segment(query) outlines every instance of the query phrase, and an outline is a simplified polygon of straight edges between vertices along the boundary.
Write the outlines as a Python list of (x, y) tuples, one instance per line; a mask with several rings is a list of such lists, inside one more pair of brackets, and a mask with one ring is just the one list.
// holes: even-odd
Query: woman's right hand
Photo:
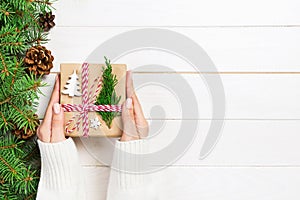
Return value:
[(128, 71), (126, 75), (126, 94), (127, 98), (122, 107), (123, 133), (121, 139), (121, 141), (127, 141), (136, 140), (140, 139), (145, 138), (148, 136), (149, 129), (147, 120), (145, 118), (139, 101), (137, 96), (136, 95), (134, 90), (132, 76), (132, 72)]

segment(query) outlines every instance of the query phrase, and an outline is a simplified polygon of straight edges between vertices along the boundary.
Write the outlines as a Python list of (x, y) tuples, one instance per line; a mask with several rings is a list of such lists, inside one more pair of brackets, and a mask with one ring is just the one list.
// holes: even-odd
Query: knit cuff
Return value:
[(148, 153), (148, 145), (149, 145), (147, 140), (134, 140), (132, 141), (128, 141), (124, 142), (120, 141), (116, 141), (114, 157), (112, 166), (114, 173), (117, 173), (117, 182), (118, 186), (122, 189), (126, 189), (135, 188), (138, 186), (142, 186), (146, 181), (145, 176), (142, 171), (145, 165), (142, 154)]
[(54, 190), (64, 190), (79, 187), (80, 181), (80, 176), (77, 174), (80, 173), (80, 165), (77, 150), (73, 140), (70, 138), (58, 143), (45, 143), (39, 140), (38, 139), (38, 143), (41, 155), (41, 162), (42, 166), (41, 171), (41, 176), (39, 186), (47, 189)]

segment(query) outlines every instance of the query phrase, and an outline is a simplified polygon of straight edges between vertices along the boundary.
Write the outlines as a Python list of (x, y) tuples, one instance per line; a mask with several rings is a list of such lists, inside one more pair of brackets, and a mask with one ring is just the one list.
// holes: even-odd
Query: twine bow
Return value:
[[(88, 67), (88, 63), (83, 63), (82, 68), (82, 104), (62, 104), (62, 105), (64, 112), (78, 112), (78, 114), (73, 116), (66, 124), (66, 126), (65, 131), (68, 133), (72, 133), (74, 130), (79, 129), (79, 126), (82, 120), (83, 133), (83, 137), (87, 137), (89, 133), (89, 121), (88, 112), (94, 112), (98, 111), (109, 112), (121, 112), (121, 106), (119, 105), (95, 105), (97, 94), (101, 87), (102, 83), (101, 78), (97, 77), (91, 87), (88, 95), (88, 78), (89, 72)], [(77, 121), (74, 127), (71, 128), (69, 127), (76, 117), (78, 117)], [(98, 82), (96, 90), (94, 94), (93, 93), (93, 88), (97, 82)]]

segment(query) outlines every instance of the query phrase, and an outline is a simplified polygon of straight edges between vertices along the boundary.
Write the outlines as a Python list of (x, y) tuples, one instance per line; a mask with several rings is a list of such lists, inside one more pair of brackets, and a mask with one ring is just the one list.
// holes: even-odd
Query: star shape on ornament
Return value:
[(98, 129), (98, 128), (101, 124), (101, 123), (98, 118), (99, 117), (95, 117), (95, 118), (90, 120), (90, 128)]

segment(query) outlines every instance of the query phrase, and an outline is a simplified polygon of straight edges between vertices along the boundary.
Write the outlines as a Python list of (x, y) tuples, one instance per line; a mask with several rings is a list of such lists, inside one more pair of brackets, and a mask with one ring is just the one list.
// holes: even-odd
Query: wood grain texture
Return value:
[(64, 0), (56, 3), (57, 13), (59, 17), (56, 21), (59, 26), (126, 26), (227, 26), (280, 25), (300, 25), (300, 20), (298, 16), (299, 1), (295, 0), (266, 0), (262, 1), (258, 0), (247, 1), (231, 0), (224, 1), (220, 0), (188, 0), (184, 1), (178, 0), (145, 0), (141, 1), (137, 0), (104, 0), (100, 1), (96, 0)]
[(297, 186), (300, 182), (299, 174), (300, 170), (299, 168), (246, 168), (207, 168), (203, 167), (199, 168), (191, 168), (173, 168), (169, 169), (165, 172), (163, 180), (160, 186), (162, 199), (180, 199), (197, 200), (201, 199), (210, 200), (239, 200), (243, 199), (260, 200), (277, 200), (288, 199), (295, 200), (299, 198), (300, 193)]
[[(226, 109), (225, 119), (300, 119), (300, 89), (300, 74), (286, 74), (282, 75), (278, 74), (246, 74), (242, 75), (236, 74), (221, 74), (220, 77), (223, 83), (226, 101), (225, 103)], [(198, 74), (158, 74), (147, 73), (143, 74), (134, 74), (133, 77), (135, 82), (136, 90), (141, 102), (146, 118), (151, 119), (212, 119), (212, 106), (211, 95), (209, 92), (209, 87), (203, 78)], [(50, 96), (51, 88), (42, 88), (45, 95), (40, 100), (39, 115), (42, 119)], [(198, 117), (186, 112), (183, 116), (182, 110), (186, 105), (181, 105), (182, 102), (189, 102), (189, 98), (194, 98), (198, 105), (187, 105), (199, 110)], [(50, 85), (54, 83), (55, 75), (46, 76), (46, 80)], [(180, 97), (181, 92), (190, 90), (189, 96)], [(214, 74), (207, 74), (206, 77), (215, 76), (219, 76)], [(157, 112), (157, 109), (162, 110), (164, 112)]]
[[(176, 94), (160, 84), (137, 85), (137, 92), (146, 115), (150, 123), (157, 122), (164, 125), (159, 133), (151, 139), (151, 150), (156, 151), (166, 146), (175, 139), (180, 125), (183, 121), (200, 123), (196, 138), (183, 156), (171, 166), (155, 174), (154, 177), (161, 199), (216, 200), (298, 200), (300, 196), (299, 188), (300, 180), (299, 138), (300, 124), (300, 73), (300, 22), (299, 13), (300, 1), (294, 0), (254, 0), (250, 1), (228, 0), (185, 0), (142, 0), (61, 0), (56, 3), (56, 27), (50, 31), (50, 41), (47, 46), (55, 56), (53, 72), (59, 72), (59, 63), (74, 62), (82, 63), (95, 48), (112, 37), (124, 32), (137, 29), (151, 27), (168, 29), (185, 35), (202, 47), (215, 64), (224, 85), (226, 100), (226, 118), (221, 138), (213, 152), (205, 160), (198, 160), (199, 154), (212, 119), (212, 101), (207, 85), (194, 68), (178, 57), (162, 51), (148, 50), (139, 51), (122, 56), (114, 63), (126, 63), (134, 72), (135, 83), (151, 80), (167, 79), (180, 90), (184, 90), (178, 82), (176, 76), (182, 77), (191, 88), (198, 104), (199, 115), (196, 120), (188, 116), (182, 118), (182, 106)], [(86, 180), (88, 200), (105, 200), (109, 170), (99, 158), (103, 155), (111, 157), (113, 150), (110, 145), (115, 139), (96, 138), (86, 145), (79, 138), (75, 139)], [(52, 74), (44, 79), (51, 85), (42, 89), (46, 96), (40, 98), (39, 115), (42, 118), (56, 76)], [(155, 110), (159, 104), (165, 110), (165, 116)], [(204, 76), (218, 76), (218, 74), (204, 74), (212, 71), (202, 71)], [(169, 66), (170, 70), (162, 69), (159, 65)], [(138, 67), (148, 65), (143, 69)]]
[[(213, 152), (204, 160), (199, 160), (199, 154), (208, 131), (211, 121), (207, 120), (199, 120), (195, 139), (190, 141), (191, 147), (186, 147), (186, 151), (184, 154), (174, 158), (179, 160), (169, 164), (176, 167), (197, 166), (203, 167), (208, 166), (214, 167), (218, 166), (227, 167), (237, 166), (250, 167), (262, 167), (275, 166), (279, 167), (294, 166), (300, 166), (300, 148), (298, 144), (300, 137), (299, 133), (300, 129), (300, 125), (299, 120), (288, 120), (284, 121), (280, 120), (226, 120), (221, 134), (221, 138), (217, 144)], [(90, 139), (88, 142), (83, 138), (82, 142), (79, 138), (75, 140), (80, 156), (81, 164), (85, 166), (99, 166), (108, 165), (111, 163), (103, 163), (104, 159), (112, 159), (113, 150), (110, 143), (114, 143), (115, 139), (97, 138)], [(158, 152), (172, 143), (178, 135), (182, 120), (169, 120), (158, 122), (164, 124), (160, 132), (150, 124), (150, 152)], [(192, 123), (190, 119), (186, 123)]]
[[(299, 58), (300, 48), (300, 27), (289, 28), (287, 27), (280, 28), (276, 27), (256, 27), (254, 28), (167, 28), (170, 30), (177, 32), (186, 36), (202, 47), (214, 63), (218, 71), (223, 72), (265, 72), (300, 72), (300, 62)], [(73, 62), (77, 62), (82, 63), (94, 49), (107, 40), (114, 36), (137, 28), (121, 27), (108, 28), (98, 27), (56, 27), (51, 32), (51, 41), (46, 45), (52, 50), (55, 57), (53, 72), (58, 71), (60, 63)], [(157, 72), (166, 71), (156, 64), (158, 64), (170, 67), (172, 70), (180, 72), (194, 72), (200, 70), (194, 68), (188, 63), (176, 56), (166, 52), (154, 50), (144, 50), (124, 55), (113, 63), (126, 63), (129, 69), (137, 71), (146, 71)], [(145, 65), (150, 65), (145, 69), (139, 69), (139, 67)], [(103, 52), (99, 57), (103, 57), (107, 53)]]
[[(174, 199), (183, 200), (181, 199), (196, 200), (202, 199), (207, 200), (254, 200), (283, 200), (281, 199), (297, 200), (300, 194), (298, 187), (300, 183), (300, 168), (294, 167), (285, 167), (281, 168), (273, 167), (236, 167), (232, 168), (228, 167), (171, 167), (154, 174), (155, 186), (161, 199)], [(105, 199), (107, 180), (108, 180), (109, 168), (103, 167), (84, 167), (84, 171), (87, 175), (89, 180), (86, 185), (88, 193), (89, 200), (100, 200)]]

